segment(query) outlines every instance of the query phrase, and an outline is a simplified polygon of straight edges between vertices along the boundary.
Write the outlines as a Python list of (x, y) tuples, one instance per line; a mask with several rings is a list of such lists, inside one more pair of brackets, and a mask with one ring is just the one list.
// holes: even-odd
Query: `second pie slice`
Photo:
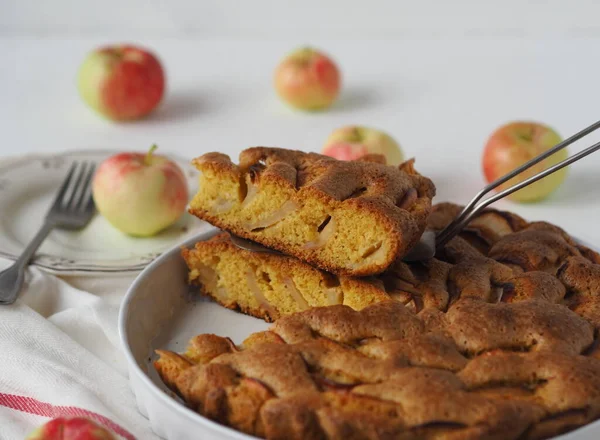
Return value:
[(200, 286), (201, 293), (210, 297), (225, 307), (243, 312), (270, 322), (292, 313), (318, 306), (344, 304), (358, 310), (377, 302), (390, 299), (384, 288), (384, 282), (373, 277), (356, 278), (332, 275), (304, 263), (293, 257), (283, 255), (249, 251), (238, 248), (231, 242), (229, 234), (223, 232), (209, 240), (197, 242), (192, 249), (183, 248), (182, 255), (189, 269), (189, 284)]
[(380, 163), (364, 161), (345, 162), (317, 154), (274, 148), (255, 147), (242, 151), (238, 166), (222, 153), (210, 153), (195, 159), (194, 164), (201, 173), (199, 191), (191, 203), (190, 212), (220, 228), (293, 256), (320, 268), (341, 275), (364, 276), (380, 273), (408, 251), (419, 239), (425, 228), (435, 190), (433, 183), (415, 171), (412, 160), (397, 168)]

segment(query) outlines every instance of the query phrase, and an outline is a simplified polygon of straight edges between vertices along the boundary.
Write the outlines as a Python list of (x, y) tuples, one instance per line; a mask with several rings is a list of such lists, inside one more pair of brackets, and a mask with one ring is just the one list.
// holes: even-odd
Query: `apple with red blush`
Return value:
[(301, 48), (292, 52), (283, 59), (275, 70), (274, 81), (275, 88), (279, 96), (286, 102), (293, 107), (304, 110), (320, 110), (329, 107), (338, 97), (341, 86), (341, 73), (333, 60), (322, 52), (312, 48)]
[(94, 201), (99, 212), (116, 228), (129, 235), (144, 237), (155, 235), (178, 220), (184, 212), (188, 202), (188, 185), (183, 172), (179, 166), (165, 156), (153, 154), (157, 146), (153, 146), (148, 153), (127, 152), (114, 155), (105, 160), (99, 167), (93, 179), (92, 189)]
[(152, 112), (163, 98), (165, 87), (165, 77), (163, 68), (157, 57), (149, 51), (143, 48), (129, 45), (117, 45), (96, 49), (87, 56), (80, 68), (77, 81), (79, 93), (85, 102), (93, 109), (107, 118), (118, 121), (138, 119)]
[(67, 418), (61, 417), (52, 420), (43, 425), (27, 436), (25, 440), (116, 440), (116, 438), (107, 430), (89, 419), (81, 417)]
[[(489, 183), (505, 175), (537, 156), (547, 151), (562, 141), (561, 136), (549, 126), (540, 123), (532, 122), (517, 121), (506, 124), (500, 127), (493, 132), (486, 143), (482, 159), (482, 168), (487, 182)], [(519, 202), (533, 202), (543, 199), (552, 193), (562, 184), (566, 177), (568, 169), (564, 168), (508, 196), (511, 200)], [(499, 187), (496, 191), (500, 191), (524, 180), (558, 163), (567, 158), (568, 154), (566, 148), (557, 152)]]
[(321, 150), (322, 154), (341, 160), (356, 160), (368, 154), (376, 154), (383, 155), (386, 159), (386, 163), (390, 165), (398, 165), (404, 161), (404, 155), (398, 143), (389, 135), (380, 130), (368, 127), (360, 126), (345, 126), (335, 130), (330, 134)]

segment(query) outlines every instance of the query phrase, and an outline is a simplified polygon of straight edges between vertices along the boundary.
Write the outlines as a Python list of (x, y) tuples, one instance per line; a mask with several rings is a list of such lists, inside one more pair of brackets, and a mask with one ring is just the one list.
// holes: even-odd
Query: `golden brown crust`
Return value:
[[(519, 231), (526, 227), (529, 224), (523, 219), (517, 215), (509, 212), (488, 208), (478, 215), (466, 226), (460, 236), (477, 250), (483, 254), (487, 254), (491, 246), (493, 245), (503, 237)], [(439, 231), (445, 227), (462, 211), (463, 207), (452, 203), (440, 203), (432, 206), (432, 213), (428, 221), (428, 228)]]
[(396, 168), (369, 160), (347, 162), (316, 154), (275, 148), (254, 147), (240, 153), (239, 165), (233, 164), (226, 155), (218, 153), (209, 153), (194, 160), (194, 164), (201, 172), (200, 190), (190, 205), (191, 213), (223, 229), (281, 251), (330, 272), (342, 275), (365, 276), (382, 272), (399, 256), (404, 255), (419, 239), (426, 225), (435, 191), (432, 182), (415, 171), (412, 160)]
[(526, 271), (539, 270), (555, 273), (563, 260), (570, 256), (580, 255), (578, 248), (571, 238), (560, 228), (545, 222), (536, 222), (513, 234), (507, 235), (494, 244), (489, 252), (489, 256), (499, 261), (515, 264)]
[[(397, 301), (387, 301), (372, 305), (358, 312), (342, 305), (316, 308), (281, 318), (268, 331), (253, 335), (239, 347), (209, 339), (228, 352), (214, 356), (217, 351), (204, 344), (189, 348), (182, 361), (174, 354), (162, 352), (155, 364), (164, 381), (190, 405), (208, 417), (246, 432), (272, 439), (420, 438), (489, 439), (545, 438), (586, 423), (600, 417), (600, 360), (583, 354), (592, 340), (593, 330), (588, 322), (563, 306), (536, 299), (496, 305), (477, 299), (460, 299), (435, 323), (421, 314), (416, 315)], [(240, 395), (253, 404), (240, 405)], [(211, 357), (193, 352), (199, 349), (209, 352)], [(190, 358), (205, 360), (195, 364)]]
[[(596, 329), (600, 330), (600, 265), (592, 262), (581, 255), (581, 257), (569, 257), (558, 270), (558, 278), (564, 285), (567, 291), (565, 302), (571, 309), (585, 318), (594, 325)], [(600, 355), (600, 350), (596, 349), (599, 353)]]

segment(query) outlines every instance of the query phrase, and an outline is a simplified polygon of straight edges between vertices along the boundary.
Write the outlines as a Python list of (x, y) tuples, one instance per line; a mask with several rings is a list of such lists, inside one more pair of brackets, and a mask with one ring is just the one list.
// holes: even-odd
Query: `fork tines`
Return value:
[(87, 161), (80, 162), (74, 161), (71, 166), (66, 177), (61, 186), (52, 206), (53, 209), (62, 209), (75, 211), (88, 209), (90, 204), (93, 206), (93, 201), (91, 197), (91, 184), (96, 165), (93, 162)]

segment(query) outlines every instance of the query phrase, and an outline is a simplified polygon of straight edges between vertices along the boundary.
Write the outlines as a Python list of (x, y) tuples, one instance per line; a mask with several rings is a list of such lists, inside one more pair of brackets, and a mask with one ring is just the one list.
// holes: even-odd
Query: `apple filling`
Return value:
[(382, 242), (378, 242), (368, 246), (361, 250), (360, 255), (362, 259), (359, 263), (355, 263), (350, 266), (354, 268), (358, 268), (362, 266), (367, 263), (374, 262), (382, 261), (387, 257), (386, 248), (382, 247)]
[(369, 246), (361, 252), (361, 257), (365, 259), (375, 255), (377, 252), (381, 250), (382, 242), (378, 242), (374, 244)]
[(245, 178), (245, 184), (243, 187), (245, 190), (245, 194), (243, 194), (242, 202), (240, 206), (241, 209), (245, 209), (245, 208), (252, 203), (258, 193), (258, 186), (252, 183), (252, 178), (248, 173)]
[(416, 189), (415, 188), (411, 188), (409, 189), (408, 189), (400, 200), (397, 204), (399, 208), (407, 210), (417, 201), (418, 197), (418, 193)]
[(395, 277), (391, 277), (385, 280), (385, 288), (387, 293), (389, 294), (391, 298), (403, 304), (410, 309), (417, 312), (423, 309), (422, 293), (413, 285)]
[(282, 281), (286, 287), (286, 289), (299, 306), (300, 310), (305, 310), (309, 308), (308, 304), (300, 292), (295, 285), (295, 284), (291, 278), (286, 278)]
[(308, 249), (318, 249), (324, 247), (334, 234), (336, 229), (336, 222), (334, 218), (329, 215), (321, 224), (317, 229), (318, 234), (319, 234), (316, 240), (310, 241), (303, 246)]
[(286, 217), (293, 212), (298, 209), (298, 205), (295, 201), (288, 200), (276, 211), (268, 215), (264, 218), (255, 222), (247, 222), (243, 225), (249, 230), (254, 231), (259, 229), (263, 229), (274, 225), (282, 220)]
[(202, 284), (206, 286), (207, 290), (211, 292), (218, 300), (222, 302), (227, 303), (229, 297), (224, 287), (219, 286), (219, 282), (220, 278), (218, 274), (215, 270), (210, 267), (203, 264), (198, 264), (197, 269), (194, 269), (190, 274), (192, 278), (198, 278)]
[(343, 300), (342, 293), (341, 289), (332, 288), (328, 288), (326, 292), (328, 305), (334, 305), (341, 304)]
[(248, 270), (246, 273), (246, 278), (247, 284), (251, 292), (254, 296), (260, 307), (264, 308), (271, 316), (276, 316), (276, 313), (272, 306), (271, 306), (261, 290), (259, 285), (255, 277), (254, 273)]
[(215, 200), (212, 206), (212, 209), (215, 214), (222, 214), (230, 211), (234, 206), (234, 202), (230, 200), (220, 197), (216, 199)]

